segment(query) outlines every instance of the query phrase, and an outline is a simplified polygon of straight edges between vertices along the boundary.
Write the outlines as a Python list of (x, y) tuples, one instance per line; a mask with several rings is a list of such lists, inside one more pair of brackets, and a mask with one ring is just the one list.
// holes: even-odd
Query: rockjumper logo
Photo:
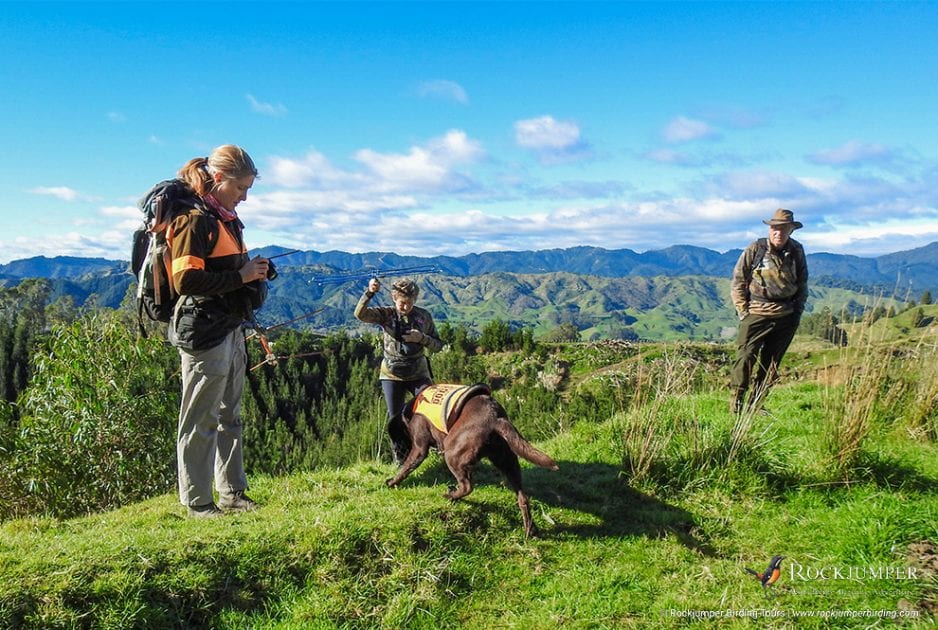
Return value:
[(897, 581), (918, 579), (916, 567), (876, 566), (825, 566), (819, 567), (803, 565), (796, 562), (788, 563), (790, 580), (810, 581), (825, 580), (850, 580), (854, 581), (879, 580)]
[(747, 567), (745, 569), (746, 572), (756, 577), (760, 582), (763, 588), (764, 592), (768, 593), (767, 588), (773, 586), (777, 582), (781, 575), (781, 563), (785, 556), (777, 555), (772, 557), (765, 572), (759, 572)]

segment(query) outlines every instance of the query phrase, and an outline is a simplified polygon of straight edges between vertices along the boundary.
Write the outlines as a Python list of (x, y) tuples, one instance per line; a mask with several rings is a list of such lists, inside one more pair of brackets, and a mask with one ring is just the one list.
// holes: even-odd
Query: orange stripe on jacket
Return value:
[(172, 274), (174, 275), (183, 271), (194, 269), (197, 270), (201, 270), (205, 268), (205, 262), (201, 257), (191, 256), (182, 256), (173, 260), (172, 263)]
[(247, 252), (246, 247), (236, 239), (226, 227), (219, 221), (219, 232), (217, 240), (213, 247), (209, 256), (211, 258), (218, 258), (226, 256), (243, 254)]

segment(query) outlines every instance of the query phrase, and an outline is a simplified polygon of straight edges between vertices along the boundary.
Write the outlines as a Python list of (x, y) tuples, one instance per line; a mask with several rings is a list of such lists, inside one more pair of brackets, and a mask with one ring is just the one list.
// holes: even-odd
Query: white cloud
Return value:
[(279, 103), (275, 105), (270, 103), (259, 101), (251, 94), (246, 94), (246, 98), (250, 105), (252, 110), (258, 113), (274, 117), (286, 115), (288, 109), (283, 105)]
[(328, 159), (321, 153), (312, 148), (306, 155), (298, 159), (276, 156), (272, 157), (269, 161), (269, 165), (264, 174), (264, 180), (273, 184), (293, 188), (312, 186), (325, 187), (347, 184), (352, 180), (356, 179), (354, 175), (344, 172), (332, 165)]
[(297, 190), (304, 195), (302, 188), (314, 191), (332, 191), (344, 194), (351, 192), (358, 196), (379, 196), (404, 192), (430, 194), (442, 191), (467, 191), (476, 186), (469, 176), (457, 169), (473, 164), (484, 157), (485, 153), (480, 144), (461, 130), (451, 130), (442, 136), (431, 139), (422, 145), (412, 146), (407, 153), (383, 153), (367, 148), (356, 151), (353, 157), (363, 168), (359, 170), (344, 170), (335, 166), (320, 152), (311, 150), (301, 158), (275, 156), (269, 160), (270, 167), (265, 174), (265, 182)]
[(113, 111), (107, 113), (107, 116), (110, 121), (116, 123), (122, 123), (126, 122), (126, 118), (123, 113)]
[(455, 82), (447, 80), (431, 80), (420, 83), (417, 88), (418, 95), (422, 97), (431, 97), (454, 101), (461, 104), (468, 104), (469, 100), (468, 96), (464, 88), (459, 84)]
[(515, 139), (518, 146), (533, 151), (541, 162), (545, 164), (558, 164), (590, 156), (590, 146), (582, 139), (580, 127), (573, 121), (560, 121), (549, 115), (545, 115), (536, 118), (521, 120), (514, 122)]
[(838, 147), (820, 150), (808, 156), (809, 160), (815, 163), (831, 165), (844, 165), (849, 166), (864, 163), (886, 161), (892, 157), (891, 152), (886, 146), (874, 143), (866, 143), (853, 139)]
[(364, 149), (357, 152), (355, 158), (376, 174), (380, 180), (387, 182), (395, 187), (406, 188), (416, 187), (421, 188), (439, 186), (445, 178), (448, 172), (446, 166), (434, 160), (432, 154), (426, 148), (415, 147), (407, 154), (382, 154), (369, 149)]
[[(411, 255), (461, 254), (506, 249), (540, 249), (583, 245), (644, 251), (686, 243), (722, 251), (741, 247), (764, 233), (763, 221), (776, 207), (790, 207), (805, 224), (804, 241), (814, 252), (827, 244), (825, 234), (843, 215), (859, 226), (886, 216), (938, 225), (938, 213), (931, 201), (931, 183), (938, 171), (895, 181), (882, 177), (831, 177), (770, 170), (729, 171), (707, 180), (686, 181), (684, 195), (655, 190), (641, 191), (620, 180), (538, 182), (520, 165), (483, 161), (482, 148), (463, 131), (454, 130), (401, 152), (388, 154), (365, 148), (353, 154), (361, 168), (341, 169), (314, 150), (299, 158), (275, 158), (265, 184), (274, 183), (279, 189), (252, 195), (240, 209), (250, 230), (264, 234), (265, 242), (251, 241), (254, 246), (274, 243), (307, 249), (357, 251), (390, 251)], [(553, 124), (543, 120), (526, 128), (531, 146), (562, 147), (577, 135), (570, 132), (567, 141), (546, 141)], [(924, 232), (906, 242), (879, 240), (864, 255), (874, 255), (926, 244)], [(677, 161), (678, 151), (664, 148), (655, 157)], [(847, 244), (832, 242), (830, 248), (851, 253)], [(467, 182), (475, 188), (460, 189)]]
[[(797, 233), (810, 252), (829, 251), (870, 256), (917, 247), (938, 239), (938, 209), (926, 202), (910, 206), (884, 186), (878, 190), (868, 181), (862, 189), (853, 188), (856, 182), (797, 177), (767, 172), (742, 174), (734, 194), (695, 189), (701, 196), (656, 198), (619, 188), (616, 196), (606, 201), (567, 201), (560, 196), (520, 209), (513, 203), (484, 205), (459, 200), (445, 191), (422, 191), (418, 194), (379, 189), (369, 178), (344, 177), (328, 181), (326, 189), (278, 187), (253, 194), (238, 209), (247, 226), (246, 235), (250, 247), (272, 244), (322, 251), (387, 251), (420, 256), (468, 254), (487, 251), (592, 246), (614, 249), (653, 250), (684, 243), (721, 251), (742, 247), (766, 232), (762, 222), (778, 206), (792, 207), (806, 228)], [(106, 219), (106, 231), (92, 236), (67, 235), (0, 244), (5, 256), (68, 255), (126, 258), (129, 232), (139, 223), (139, 212), (130, 205), (103, 206), (98, 214)], [(750, 194), (741, 195), (746, 185)]]
[(774, 199), (800, 197), (809, 189), (809, 183), (787, 173), (767, 171), (734, 171), (722, 175), (707, 186), (708, 192), (715, 196), (724, 196), (731, 199), (761, 199), (770, 198)]
[(71, 188), (63, 186), (58, 186), (54, 187), (38, 187), (28, 190), (29, 193), (55, 197), (64, 201), (72, 202), (81, 199), (82, 195), (77, 191)]
[[(486, 251), (591, 246), (647, 251), (682, 243), (723, 251), (742, 247), (766, 231), (762, 222), (776, 207), (790, 207), (806, 227), (797, 234), (810, 252), (829, 251), (870, 256), (917, 247), (938, 239), (938, 213), (932, 192), (938, 184), (938, 170), (925, 165), (921, 171), (872, 175), (851, 170), (837, 177), (809, 164), (804, 172), (762, 169), (729, 171), (704, 179), (696, 172), (669, 189), (639, 189), (633, 182), (654, 181), (656, 170), (672, 171), (646, 162), (647, 171), (594, 179), (551, 179), (520, 164), (489, 159), (478, 141), (456, 128), (398, 151), (383, 152), (363, 147), (340, 165), (314, 148), (296, 156), (268, 157), (263, 178), (238, 210), (247, 225), (246, 235), (250, 248), (272, 244), (323, 251), (385, 251), (424, 256), (443, 254), (455, 256)], [(129, 235), (141, 218), (129, 197), (114, 202), (79, 214), (65, 207), (54, 225), (84, 233), (4, 243), (3, 256), (72, 255), (126, 258)], [(582, 145), (578, 127), (572, 131), (548, 116), (525, 127), (528, 148), (541, 147), (535, 154)], [(74, 201), (87, 200), (81, 192), (65, 187), (41, 187), (29, 192)], [(687, 158), (677, 145), (644, 155), (671, 164)], [(40, 210), (37, 214), (52, 221), (53, 214)], [(690, 158), (705, 158), (695, 150)]]
[(42, 239), (18, 237), (8, 241), (0, 241), (0, 248), (3, 252), (3, 258), (8, 261), (39, 256), (54, 257), (60, 256), (97, 257), (115, 260), (129, 260), (130, 237), (127, 231), (112, 230), (92, 237), (78, 232), (72, 232), (57, 234), (49, 234)]
[(713, 136), (715, 133), (711, 126), (703, 121), (691, 119), (682, 116), (678, 116), (667, 124), (663, 132), (664, 139), (670, 143), (681, 143), (688, 142)]
[(842, 219), (836, 218), (823, 229), (817, 229), (798, 233), (798, 240), (805, 244), (809, 251), (820, 252), (837, 252), (860, 256), (874, 256), (913, 249), (938, 240), (938, 218), (932, 209), (930, 218), (911, 220), (853, 221), (847, 218)]
[(482, 157), (484, 153), (479, 143), (469, 138), (465, 132), (458, 130), (451, 130), (443, 136), (432, 140), (422, 146), (413, 146), (407, 154), (382, 154), (367, 148), (357, 151), (354, 157), (378, 178), (374, 183), (383, 189), (398, 190), (416, 189), (435, 190), (461, 188), (466, 182), (467, 178), (456, 173), (454, 169), (459, 165), (471, 163)]
[(433, 155), (448, 164), (452, 165), (472, 162), (482, 157), (484, 153), (479, 142), (471, 139), (463, 130), (450, 130), (443, 136), (430, 140), (427, 145)]
[(581, 141), (581, 133), (578, 125), (569, 121), (559, 121), (548, 115), (518, 121), (514, 124), (516, 141), (519, 146), (529, 149), (540, 150), (563, 150), (578, 145)]

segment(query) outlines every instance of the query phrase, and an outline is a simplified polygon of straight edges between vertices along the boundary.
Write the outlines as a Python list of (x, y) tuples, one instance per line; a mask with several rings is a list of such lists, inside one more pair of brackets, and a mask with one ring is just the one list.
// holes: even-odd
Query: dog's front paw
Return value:
[(395, 482), (393, 478), (387, 478), (385, 482), (386, 486), (390, 488), (395, 488), (397, 487), (397, 483)]

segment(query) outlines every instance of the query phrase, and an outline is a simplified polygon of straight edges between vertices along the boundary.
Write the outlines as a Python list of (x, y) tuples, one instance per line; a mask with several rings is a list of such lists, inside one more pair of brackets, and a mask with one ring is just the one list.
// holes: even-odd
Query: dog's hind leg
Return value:
[(529, 500), (525, 493), (520, 488), (516, 492), (518, 505), (522, 515), (524, 531), (526, 537), (533, 537), (537, 536), (537, 529), (534, 524), (531, 516), (530, 509)]
[(497, 469), (502, 472), (510, 488), (515, 491), (519, 508), (522, 516), (524, 530), (527, 537), (536, 536), (536, 530), (531, 516), (529, 500), (523, 490), (521, 470), (518, 458), (504, 441), (493, 439), (487, 450), (486, 455)]

